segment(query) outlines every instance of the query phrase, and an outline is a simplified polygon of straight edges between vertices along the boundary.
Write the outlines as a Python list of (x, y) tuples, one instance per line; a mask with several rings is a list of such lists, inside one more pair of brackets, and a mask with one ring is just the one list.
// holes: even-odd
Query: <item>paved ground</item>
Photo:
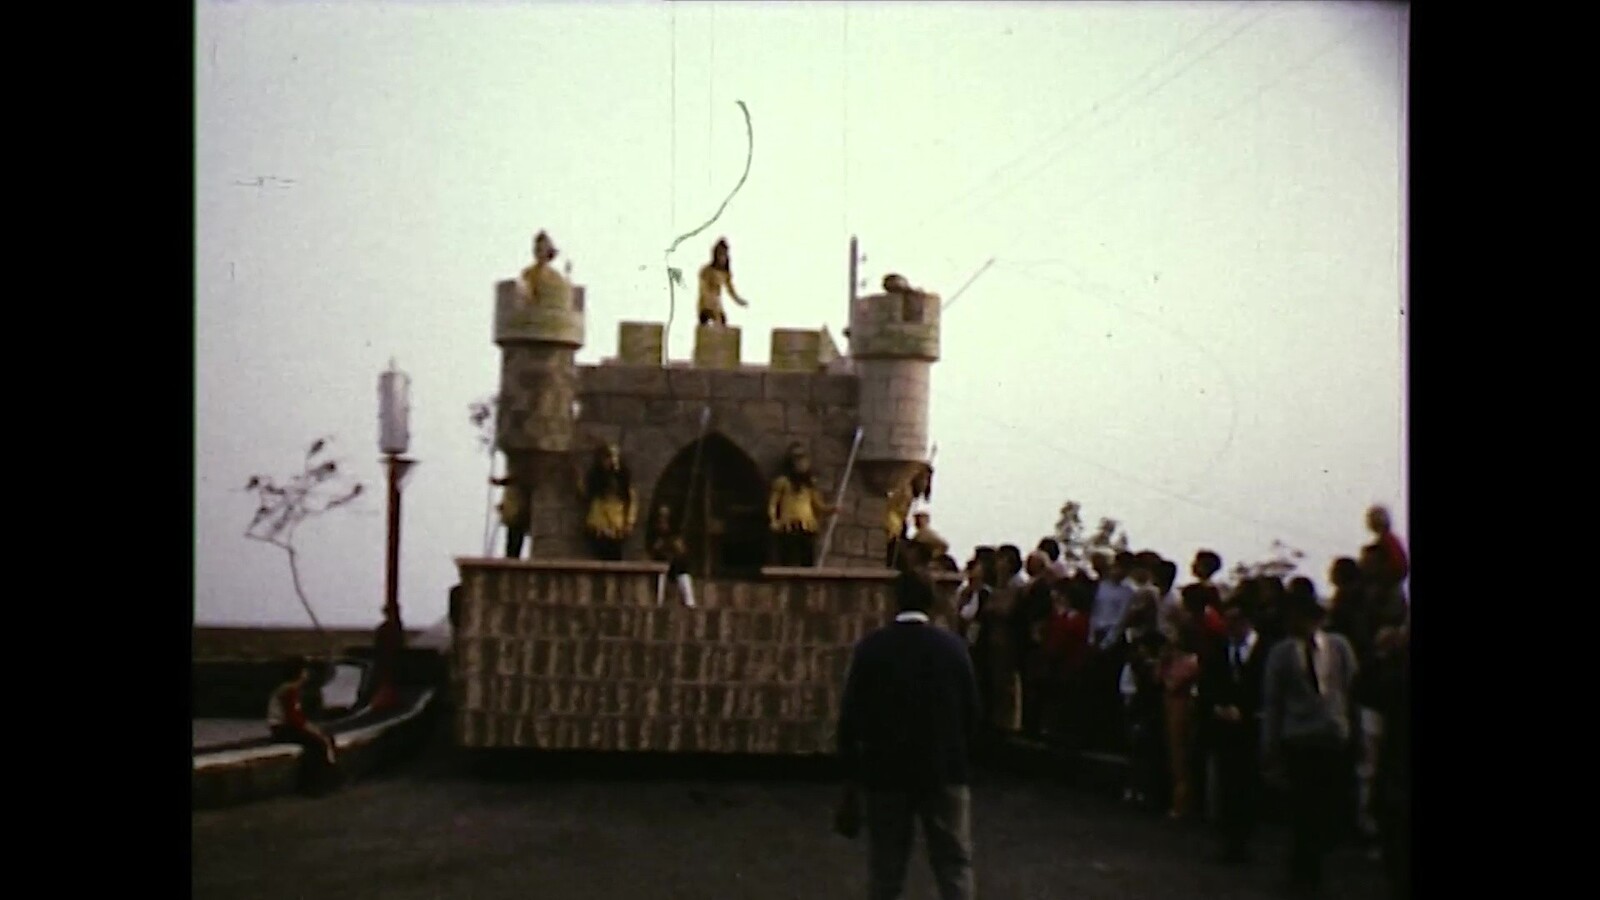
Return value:
[[(821, 780), (587, 776), (584, 780), (471, 775), (435, 752), (403, 770), (321, 799), (286, 798), (192, 815), (193, 896), (202, 900), (264, 898), (408, 900), (412, 898), (582, 900), (766, 900), (864, 897), (865, 840), (846, 841), (827, 830), (837, 788)], [(1220, 869), (1203, 861), (1210, 844), (1200, 830), (1129, 809), (1100, 793), (1039, 779), (991, 774), (974, 790), (978, 893), (985, 900), (1108, 900), (1119, 898), (1251, 900), (1278, 896), (1282, 836), (1269, 832), (1260, 843), (1261, 862), (1249, 869)], [(1328, 900), (1383, 897), (1378, 866), (1347, 849), (1330, 858)], [(914, 858), (907, 900), (936, 896), (924, 859)]]

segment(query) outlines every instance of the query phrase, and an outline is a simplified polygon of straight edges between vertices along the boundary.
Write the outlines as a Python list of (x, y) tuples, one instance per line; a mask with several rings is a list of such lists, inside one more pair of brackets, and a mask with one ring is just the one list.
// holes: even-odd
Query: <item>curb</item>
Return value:
[[(192, 763), (191, 810), (216, 809), (296, 793), (302, 749), (297, 745), (276, 743), (263, 746), (195, 752)], [(426, 689), (401, 713), (358, 728), (333, 733), (334, 744), (340, 751), (339, 780), (348, 782), (377, 770), (404, 755), (426, 737), (437, 694), (436, 689)], [(365, 710), (350, 718), (359, 718)]]

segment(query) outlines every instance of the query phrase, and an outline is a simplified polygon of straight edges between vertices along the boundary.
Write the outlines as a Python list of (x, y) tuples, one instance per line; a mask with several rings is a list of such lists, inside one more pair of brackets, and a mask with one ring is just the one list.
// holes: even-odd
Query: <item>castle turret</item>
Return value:
[(584, 288), (572, 285), (549, 265), (555, 251), (542, 233), (535, 243), (535, 257), (543, 262), (527, 269), (520, 278), (498, 283), (493, 338), (502, 351), (496, 442), (514, 470), (533, 483), (535, 473), (546, 467), (537, 464), (537, 456), (551, 454), (564, 455), (572, 451), (577, 378), (574, 355), (584, 342)]
[(940, 297), (919, 291), (874, 294), (853, 300), (848, 343), (860, 384), (860, 423), (864, 432), (857, 463), (865, 484), (880, 494), (909, 479), (928, 460), (928, 424), (931, 368), (939, 357)]

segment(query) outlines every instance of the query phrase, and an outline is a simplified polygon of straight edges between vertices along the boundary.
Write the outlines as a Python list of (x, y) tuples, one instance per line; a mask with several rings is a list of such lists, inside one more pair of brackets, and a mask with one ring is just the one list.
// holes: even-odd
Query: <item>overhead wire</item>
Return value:
[[(1252, 5), (1248, 4), (1236, 7), (1165, 55), (1161, 59), (1119, 88), (1084, 108), (1050, 135), (1016, 157), (992, 170), (978, 183), (955, 198), (917, 217), (922, 224), (914, 233), (921, 234), (948, 213), (999, 180), (1001, 176), (1040, 151), (1058, 143), (1084, 121), (1105, 109), (1109, 112), (1125, 93), (1221, 28), (1224, 23)], [(1179, 75), (1212, 54), (1265, 17), (1275, 4), (1271, 4), (1223, 41), (1157, 83), (1138, 100), (1150, 96)]]
[[(1198, 500), (1192, 495), (1155, 484), (1068, 450), (1036, 436), (1039, 444), (1163, 496), (1244, 522), (1337, 544), (1340, 540), (1305, 528), (1241, 513)], [(1207, 130), (1292, 75), (1346, 42), (1362, 29), (1358, 26), (1348, 30), (1296, 64), (1290, 66), (1241, 100), (1213, 116), (1207, 126)], [(1158, 323), (1149, 316), (1118, 303), (1104, 301), (1112, 306), (1139, 317), (1176, 336), (1208, 356), (1229, 383), (1230, 392), (1236, 396), (1236, 389), (1229, 371), (1204, 344), (1187, 337), (1179, 329), (1164, 323)], [(1230, 425), (1230, 433), (1204, 471), (1208, 475), (1231, 448), (1236, 426)], [(1082, 287), (1093, 288), (1092, 284), (1074, 264), (1064, 259), (1033, 262), (1035, 266), (1055, 262), (1072, 270), (1083, 280)], [(1179, 140), (1154, 156), (1135, 164), (1135, 168), (1142, 168), (1188, 142)], [(1025, 265), (1017, 265), (1013, 270), (1026, 277), (1071, 287), (1060, 280), (1027, 272)], [(1015, 423), (1003, 422), (980, 411), (979, 416), (1001, 427), (1023, 432)], [(1235, 399), (1233, 417), (1236, 421), (1237, 407)], [(1095, 193), (1095, 199), (1105, 192)]]
[[(1159, 331), (1163, 331), (1183, 345), (1199, 353), (1222, 377), (1228, 396), (1229, 413), (1227, 430), (1224, 439), (1197, 476), (1191, 481), (1202, 481), (1211, 474), (1231, 450), (1237, 434), (1239, 411), (1239, 389), (1230, 369), (1216, 354), (1205, 341), (1198, 340), (1176, 326), (1129, 306), (1106, 299), (1104, 293), (1109, 290), (1127, 297), (1126, 292), (1093, 281), (1079, 268), (1063, 259), (1061, 263), (1079, 277), (1079, 289), (1097, 292), (1103, 304), (1140, 319)], [(1057, 279), (1028, 272), (1025, 268), (1012, 269), (1019, 275), (1071, 289), (1071, 285)]]
[[(1362, 32), (1362, 26), (1355, 26), (1340, 35), (1274, 76), (1214, 114), (1199, 127), (1184, 131), (1179, 139), (1153, 154), (1134, 161), (1113, 178), (1097, 178), (1098, 189), (1065, 199), (1058, 207), (1069, 208), (1077, 215), (1088, 209), (1090, 205), (1126, 183), (1126, 177), (1135, 171), (1148, 171), (1151, 163), (1159, 162), (1183, 147), (1193, 147), (1196, 138), (1212, 131), (1228, 118), (1258, 99), (1291, 75), (1297, 74)], [(1009, 232), (1002, 232), (1001, 239), (1008, 239), (1028, 223), (1014, 223)]]
[(1033, 182), (1058, 163), (1067, 151), (1082, 146), (1123, 116), (1135, 109), (1178, 78), (1193, 69), (1266, 19), (1274, 9), (1282, 3), (1263, 5), (1262, 11), (1228, 34), (1224, 39), (1162, 78), (1128, 103), (1096, 122), (1073, 143), (1063, 144), (1054, 152), (1044, 158), (1041, 164), (1025, 171), (1020, 179), (966, 210), (968, 215), (972, 215), (1002, 199), (1018, 189)]

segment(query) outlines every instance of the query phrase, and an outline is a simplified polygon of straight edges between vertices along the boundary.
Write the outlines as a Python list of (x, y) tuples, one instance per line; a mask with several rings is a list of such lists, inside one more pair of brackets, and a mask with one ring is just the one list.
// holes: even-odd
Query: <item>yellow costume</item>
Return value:
[(745, 302), (738, 294), (731, 280), (731, 273), (715, 267), (712, 263), (700, 268), (698, 309), (702, 316), (702, 322), (707, 314), (719, 323), (725, 322), (725, 313), (721, 298), (724, 289), (738, 303), (745, 306)]
[(566, 278), (545, 262), (539, 262), (521, 272), (521, 284), (525, 301), (531, 305), (544, 307), (569, 308), (571, 300), (571, 287)]
[(514, 482), (508, 481), (499, 482), (503, 487), (502, 497), (499, 507), (502, 523), (509, 527), (516, 527), (521, 526), (528, 521), (529, 513), (524, 497), (524, 490)]
[(636, 492), (630, 488), (626, 497), (603, 495), (591, 498), (585, 525), (590, 533), (598, 537), (616, 540), (624, 539), (632, 532), (635, 522), (637, 501)]
[(885, 517), (885, 529), (888, 540), (893, 541), (904, 535), (914, 497), (909, 482), (896, 488), (887, 494), (887, 503)]
[(815, 534), (821, 515), (829, 506), (814, 485), (796, 487), (787, 476), (779, 476), (773, 483), (769, 498), (768, 511), (772, 530), (780, 532), (799, 532)]

